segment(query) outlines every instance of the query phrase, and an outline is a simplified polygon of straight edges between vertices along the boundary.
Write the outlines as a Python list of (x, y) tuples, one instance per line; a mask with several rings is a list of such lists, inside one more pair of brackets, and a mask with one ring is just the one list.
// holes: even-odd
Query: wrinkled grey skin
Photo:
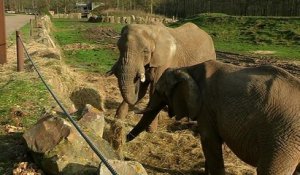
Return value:
[(150, 25), (134, 24), (125, 26), (122, 30), (120, 38), (118, 42), (118, 46), (120, 53), (119, 59), (108, 73), (108, 75), (115, 74), (118, 79), (119, 88), (124, 100), (119, 107), (116, 114), (117, 118), (123, 118), (127, 115), (128, 109), (128, 104), (135, 105), (140, 99), (144, 97), (150, 85), (150, 94), (152, 94), (155, 84), (163, 72), (170, 67), (182, 67), (197, 64), (212, 59), (216, 59), (216, 55), (212, 39), (208, 34), (192, 23), (187, 23), (180, 27), (176, 28), (168, 28), (162, 25)]
[(256, 167), (258, 175), (290, 175), (294, 172), (299, 174), (299, 170), (295, 171), (300, 162), (300, 80), (283, 70), (272, 66), (262, 66), (254, 68), (246, 68), (222, 63), (215, 61), (209, 61), (190, 67), (175, 69), (169, 69), (162, 75), (157, 84), (153, 96), (144, 112), (143, 110), (144, 115), (140, 121), (127, 136), (128, 141), (133, 139), (149, 125), (159, 111), (166, 105), (168, 105), (170, 118), (175, 115), (177, 120), (187, 115), (190, 119), (197, 121), (203, 150), (206, 160), (208, 170), (210, 174), (217, 175), (221, 175), (225, 174), (222, 153), (222, 144), (226, 143), (231, 150), (241, 159), (245, 162)]

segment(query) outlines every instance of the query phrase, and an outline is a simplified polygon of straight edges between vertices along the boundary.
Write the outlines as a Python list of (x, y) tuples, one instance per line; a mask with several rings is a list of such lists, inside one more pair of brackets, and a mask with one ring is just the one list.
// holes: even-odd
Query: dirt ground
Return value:
[(224, 52), (217, 52), (217, 59), (223, 62), (238, 65), (249, 67), (251, 67), (261, 65), (273, 65), (284, 69), (295, 76), (299, 78), (300, 78), (300, 61), (294, 61), (280, 60), (273, 58), (269, 56), (268, 57), (264, 56), (248, 56), (237, 54), (230, 53)]
[[(133, 141), (125, 144), (125, 158), (129, 160), (135, 160), (141, 162), (147, 170), (150, 175), (189, 175), (204, 174), (204, 156), (202, 152), (199, 136), (195, 132), (195, 125), (187, 124), (182, 124), (173, 120), (168, 118), (166, 113), (162, 112), (160, 113), (159, 130), (155, 133), (148, 133), (144, 132)], [(284, 61), (276, 59), (241, 55), (237, 54), (218, 52), (217, 55), (220, 61), (237, 65), (248, 66), (253, 66), (267, 64), (276, 65), (286, 70), (300, 79), (300, 66), (299, 62), (288, 61)], [(112, 77), (102, 77), (105, 79), (106, 99), (106, 116), (110, 116), (113, 117), (118, 106), (121, 101), (121, 96), (117, 84), (116, 78)], [(242, 175), (255, 174), (255, 169), (239, 160), (225, 145), (223, 151), (226, 169), (227, 174)], [(140, 117), (131, 111), (128, 116), (125, 122), (132, 125), (138, 121)], [(147, 98), (136, 107), (142, 109), (147, 102)]]
[[(139, 161), (146, 169), (149, 175), (189, 175), (204, 174), (204, 155), (203, 155), (199, 137), (195, 131), (195, 125), (186, 123), (180, 123), (168, 117), (166, 113), (161, 112), (159, 116), (159, 128), (157, 132), (153, 133), (143, 133), (131, 142), (124, 144), (124, 155), (126, 160), (132, 160)], [(217, 55), (220, 61), (237, 65), (248, 66), (253, 66), (265, 64), (270, 64), (278, 66), (286, 70), (300, 79), (300, 63), (293, 61), (286, 61), (270, 58), (266, 58), (263, 56), (248, 56), (222, 52), (218, 52)], [(122, 99), (119, 89), (117, 85), (117, 81), (115, 77), (102, 77), (97, 74), (90, 73), (85, 75), (83, 79), (91, 83), (98, 83), (104, 85), (106, 99), (105, 104), (106, 109), (105, 114), (106, 117), (114, 117), (116, 110)], [(250, 175), (255, 174), (255, 169), (252, 167), (247, 165), (241, 161), (224, 145), (223, 149), (226, 171), (227, 174), (238, 175)], [(125, 126), (133, 127), (138, 121), (141, 116), (136, 114), (131, 110), (124, 122)], [(92, 48), (97, 46), (81, 45), (74, 45), (70, 48), (66, 47), (66, 49), (83, 48)], [(148, 97), (135, 107), (141, 109), (145, 106), (148, 101)], [(124, 133), (125, 134), (129, 133), (127, 129)]]

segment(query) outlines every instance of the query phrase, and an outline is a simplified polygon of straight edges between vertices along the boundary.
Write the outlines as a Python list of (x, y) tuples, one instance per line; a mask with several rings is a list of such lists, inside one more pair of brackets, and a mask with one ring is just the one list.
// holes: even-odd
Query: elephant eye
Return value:
[(151, 52), (147, 49), (149, 48), (147, 48), (142, 51), (146, 54), (150, 53)]

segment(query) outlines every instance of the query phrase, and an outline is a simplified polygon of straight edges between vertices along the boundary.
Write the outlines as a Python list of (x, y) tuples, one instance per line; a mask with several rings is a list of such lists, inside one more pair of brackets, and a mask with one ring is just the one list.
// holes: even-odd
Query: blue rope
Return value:
[(29, 59), (38, 75), (47, 89), (63, 111), (74, 126), (79, 133), (84, 139), (88, 144), (90, 147), (96, 154), (109, 170), (112, 174), (113, 175), (118, 175), (117, 173), (107, 161), (106, 159), (101, 153), (95, 145), (88, 136), (83, 133), (78, 125), (74, 120), (69, 114), (65, 108), (60, 102), (54, 93), (45, 81), (29, 54), (20, 36), (17, 38), (19, 38), (22, 44), (26, 54), (27, 58)]

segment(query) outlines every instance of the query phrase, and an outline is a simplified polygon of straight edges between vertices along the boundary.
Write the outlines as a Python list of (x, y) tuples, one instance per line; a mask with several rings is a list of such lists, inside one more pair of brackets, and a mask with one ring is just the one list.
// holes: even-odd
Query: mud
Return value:
[(297, 77), (300, 78), (300, 61), (292, 61), (282, 60), (270, 57), (264, 56), (256, 56), (258, 55), (249, 56), (238, 54), (231, 53), (227, 52), (217, 52), (217, 59), (223, 62), (241, 66), (252, 67), (260, 65), (271, 65), (276, 66), (282, 68)]

